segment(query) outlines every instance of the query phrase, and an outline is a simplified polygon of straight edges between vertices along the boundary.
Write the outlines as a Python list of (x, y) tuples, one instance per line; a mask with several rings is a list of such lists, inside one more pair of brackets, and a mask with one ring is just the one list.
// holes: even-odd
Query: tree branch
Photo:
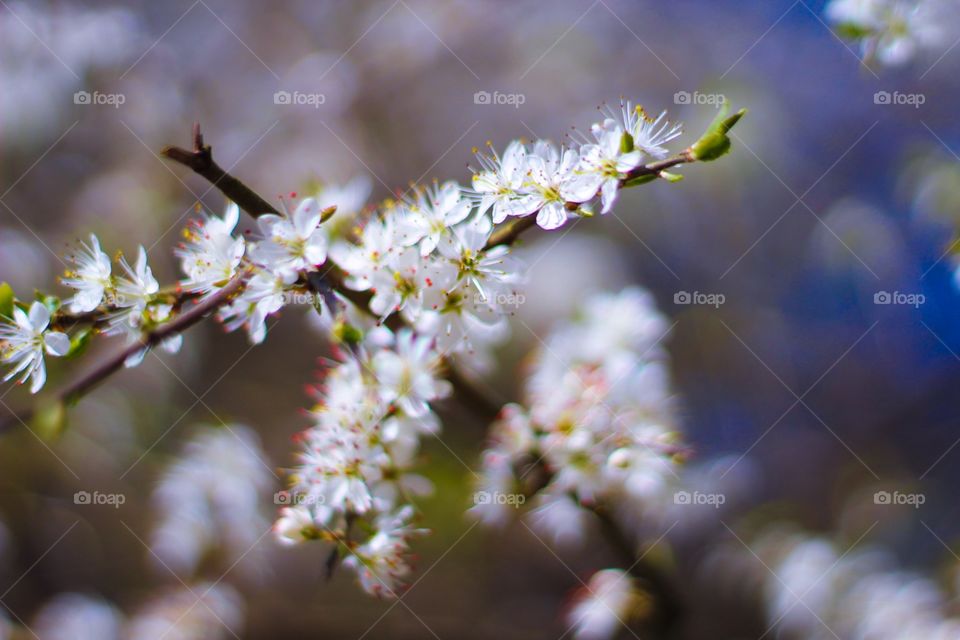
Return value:
[(164, 147), (160, 153), (165, 157), (188, 167), (214, 185), (228, 198), (254, 218), (267, 213), (280, 215), (279, 211), (251, 189), (221, 168), (213, 159), (211, 145), (205, 145), (199, 123), (194, 123), (193, 128), (193, 150), (188, 150), (174, 146)]
[[(182, 332), (196, 324), (228, 302), (244, 285), (245, 272), (241, 272), (223, 288), (174, 319), (147, 332), (139, 340), (108, 358), (84, 375), (62, 389), (56, 395), (56, 402), (67, 404), (75, 401), (111, 375), (123, 368), (126, 361), (144, 349), (152, 348), (166, 339)], [(20, 413), (12, 413), (0, 422), (0, 433), (7, 431), (17, 424), (26, 424), (33, 416), (35, 410), (31, 409)]]

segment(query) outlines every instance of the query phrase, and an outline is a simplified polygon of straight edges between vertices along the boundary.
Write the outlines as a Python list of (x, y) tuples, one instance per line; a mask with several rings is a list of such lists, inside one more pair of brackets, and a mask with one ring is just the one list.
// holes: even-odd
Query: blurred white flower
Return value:
[(606, 569), (594, 573), (587, 584), (579, 593), (567, 617), (575, 638), (579, 640), (606, 640), (613, 637), (616, 631), (621, 628), (629, 617), (631, 609), (639, 595), (631, 577), (620, 569)]
[(244, 604), (242, 597), (235, 589), (223, 582), (213, 583), (197, 583), (175, 589), (154, 598), (131, 618), (124, 631), (124, 637), (139, 640), (222, 640), (239, 637), (243, 630)]
[(243, 558), (257, 566), (263, 558), (255, 544), (270, 526), (263, 508), (268, 502), (266, 493), (273, 483), (273, 477), (256, 434), (241, 424), (220, 427), (201, 427), (188, 442), (181, 455), (163, 474), (152, 496), (159, 519), (150, 537), (151, 550), (159, 561), (182, 576), (193, 574), (206, 551), (217, 549), (229, 562)]
[(121, 630), (124, 620), (122, 613), (112, 605), (101, 599), (75, 593), (64, 593), (56, 596), (42, 607), (35, 617), (31, 625), (32, 632), (41, 640), (121, 640)]

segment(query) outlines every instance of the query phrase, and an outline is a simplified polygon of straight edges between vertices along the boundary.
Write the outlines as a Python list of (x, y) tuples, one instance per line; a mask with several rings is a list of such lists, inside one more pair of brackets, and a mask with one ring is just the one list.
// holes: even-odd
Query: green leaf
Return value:
[(79, 357), (87, 348), (93, 335), (92, 327), (84, 327), (79, 330), (71, 337), (70, 348), (65, 357), (69, 359)]
[(32, 419), (30, 424), (31, 428), (40, 438), (46, 442), (52, 441), (56, 439), (65, 431), (67, 424), (67, 411), (66, 407), (62, 401), (54, 400), (39, 406)]
[(0, 285), (0, 316), (12, 319), (14, 306), (14, 293), (12, 287), (6, 282), (2, 282)]
[(729, 105), (725, 100), (717, 116), (700, 139), (690, 148), (695, 160), (707, 162), (718, 159), (730, 151), (731, 147), (731, 142), (727, 134), (748, 111), (743, 109), (728, 117)]

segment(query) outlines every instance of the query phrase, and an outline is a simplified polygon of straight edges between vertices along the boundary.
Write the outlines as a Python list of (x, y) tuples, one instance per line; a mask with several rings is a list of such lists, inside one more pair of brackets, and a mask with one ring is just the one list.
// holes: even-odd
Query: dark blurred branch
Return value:
[(666, 574), (650, 562), (645, 562), (643, 553), (638, 556), (638, 546), (632, 542), (619, 525), (613, 515), (600, 505), (583, 506), (594, 513), (598, 520), (601, 532), (611, 549), (616, 554), (623, 569), (640, 582), (640, 587), (653, 598), (653, 616), (647, 623), (658, 631), (658, 636), (667, 635), (684, 613), (683, 601), (678, 588)]
[[(191, 327), (228, 302), (243, 286), (247, 271), (239, 274), (223, 288), (171, 321), (145, 332), (139, 341), (132, 344), (105, 360), (99, 365), (58, 392), (54, 401), (65, 405), (74, 402), (111, 375), (122, 369), (127, 360), (142, 350), (151, 348)], [(0, 434), (20, 423), (26, 424), (33, 416), (35, 410), (31, 409), (20, 413), (12, 413), (0, 422)]]
[(211, 146), (204, 143), (199, 123), (194, 123), (193, 128), (193, 150), (188, 150), (174, 146), (165, 147), (160, 152), (163, 156), (187, 167), (210, 182), (212, 186), (216, 187), (228, 198), (253, 217), (269, 213), (279, 215), (279, 211), (242, 182), (222, 169), (213, 159)]

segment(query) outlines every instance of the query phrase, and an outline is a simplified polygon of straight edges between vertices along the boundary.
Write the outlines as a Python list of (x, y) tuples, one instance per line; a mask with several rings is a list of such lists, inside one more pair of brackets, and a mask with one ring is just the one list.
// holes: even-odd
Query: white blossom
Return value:
[(426, 256), (433, 251), (448, 228), (464, 220), (471, 212), (471, 203), (464, 195), (461, 188), (456, 182), (449, 181), (441, 185), (430, 188), (417, 189), (414, 199), (404, 208), (398, 222), (398, 231), (403, 243), (409, 246), (418, 244), (421, 255)]
[(302, 199), (292, 214), (287, 212), (283, 215), (265, 214), (258, 217), (257, 222), (264, 239), (252, 246), (250, 252), (253, 259), (266, 268), (279, 274), (286, 274), (314, 270), (326, 261), (328, 241), (326, 233), (321, 227), (321, 211), (315, 198)]
[(5, 381), (17, 378), (18, 384), (31, 380), (30, 393), (36, 393), (44, 386), (46, 379), (46, 371), (44, 355), (63, 356), (70, 351), (70, 339), (66, 334), (56, 331), (48, 331), (50, 311), (42, 302), (36, 301), (31, 304), (28, 313), (16, 306), (13, 309), (13, 322), (6, 321), (0, 324), (0, 359), (13, 367), (4, 377)]
[(77, 290), (69, 302), (69, 308), (72, 313), (82, 313), (91, 311), (97, 308), (103, 300), (105, 294), (112, 286), (111, 273), (112, 269), (110, 258), (101, 249), (98, 238), (93, 234), (89, 234), (90, 244), (80, 242), (79, 251), (67, 257), (75, 265), (74, 269), (68, 271), (63, 279), (65, 285)]
[(587, 191), (595, 193), (599, 190), (601, 194), (602, 206), (601, 213), (605, 214), (611, 210), (616, 200), (620, 187), (620, 182), (627, 177), (627, 173), (642, 164), (643, 154), (639, 149), (625, 150), (623, 144), (625, 132), (613, 119), (609, 118), (602, 123), (593, 125), (591, 129), (596, 143), (584, 145), (580, 151), (580, 164), (577, 171), (585, 178), (580, 187)]
[(472, 182), (476, 200), (478, 216), (490, 211), (493, 223), (498, 224), (504, 221), (507, 216), (533, 211), (532, 196), (520, 193), (527, 171), (527, 151), (522, 141), (514, 140), (506, 148), (501, 158), (491, 146), (490, 155), (479, 153), (475, 154), (482, 168), (473, 175)]
[(393, 513), (386, 513), (378, 517), (374, 523), (375, 533), (365, 542), (352, 551), (350, 555), (344, 560), (344, 564), (357, 572), (362, 588), (369, 593), (381, 597), (394, 598), (402, 588), (405, 580), (411, 571), (409, 560), (409, 542), (411, 537), (425, 533), (422, 529), (414, 528), (409, 522), (413, 515), (413, 507), (406, 506)]
[(212, 294), (224, 286), (234, 277), (243, 257), (246, 243), (242, 237), (234, 237), (233, 232), (239, 220), (239, 207), (233, 203), (229, 203), (223, 218), (207, 215), (201, 220), (196, 220), (185, 232), (187, 243), (175, 250), (175, 255), (180, 258), (182, 269), (188, 278), (180, 283), (185, 291), (200, 293), (204, 296)]

